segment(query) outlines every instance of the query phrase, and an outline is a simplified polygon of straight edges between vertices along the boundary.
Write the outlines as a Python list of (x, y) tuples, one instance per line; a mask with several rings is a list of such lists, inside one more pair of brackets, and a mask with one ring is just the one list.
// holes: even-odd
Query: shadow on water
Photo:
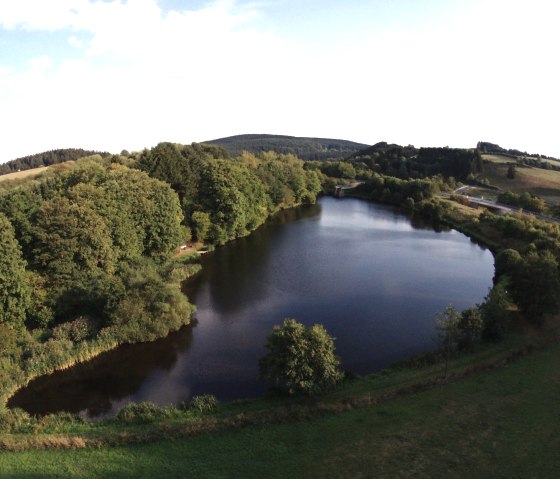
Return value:
[[(254, 282), (254, 278), (262, 277), (269, 266), (270, 251), (274, 249), (274, 241), (282, 241), (281, 235), (284, 225), (298, 221), (318, 219), (321, 213), (321, 207), (318, 203), (280, 211), (250, 235), (230, 242), (224, 247), (219, 247), (210, 255), (203, 257), (202, 262), (203, 270), (192, 280), (183, 285), (182, 291), (193, 301), (200, 292), (201, 287), (208, 286), (214, 310), (225, 317), (236, 317), (230, 313), (236, 313), (243, 309), (247, 301), (256, 302), (267, 298), (268, 292), (263, 283)], [(240, 297), (246, 298), (242, 302), (238, 301)], [(230, 287), (235, 284), (235, 288)]]
[(32, 414), (43, 415), (52, 412), (56, 403), (56, 409), (75, 413), (86, 411), (87, 415), (93, 417), (107, 413), (112, 409), (112, 403), (127, 397), (138, 390), (147, 377), (155, 370), (170, 371), (175, 364), (179, 353), (189, 349), (192, 343), (193, 326), (189, 325), (163, 339), (152, 342), (121, 346), (115, 350), (104, 353), (90, 361), (31, 381), (27, 387), (20, 390), (10, 399), (7, 406), (21, 408)]

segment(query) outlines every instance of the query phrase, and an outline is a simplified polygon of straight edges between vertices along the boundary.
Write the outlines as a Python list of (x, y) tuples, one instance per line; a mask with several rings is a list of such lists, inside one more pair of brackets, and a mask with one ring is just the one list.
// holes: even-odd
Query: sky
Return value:
[(82, 148), (114, 152), (143, 150), (165, 140), (185, 144), (239, 134), (262, 133), (345, 139), (372, 145), (380, 141), (419, 146), (475, 147), (478, 141), (489, 141), (505, 147), (560, 157), (560, 65), (558, 61), (560, 4), (553, 0), (89, 0), (0, 0), (0, 162), (56, 148)]

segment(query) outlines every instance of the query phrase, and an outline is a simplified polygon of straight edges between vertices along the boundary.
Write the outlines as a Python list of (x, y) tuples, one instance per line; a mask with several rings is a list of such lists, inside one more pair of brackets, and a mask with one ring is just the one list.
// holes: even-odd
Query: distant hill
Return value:
[(32, 169), (78, 159), (87, 156), (98, 154), (102, 156), (108, 156), (110, 153), (72, 148), (66, 149), (58, 149), (32, 155), (12, 160), (0, 165), (0, 175)]
[(313, 160), (344, 159), (367, 147), (368, 145), (345, 140), (333, 139), (300, 137), (260, 134), (247, 134), (228, 137), (204, 142), (205, 143), (222, 147), (227, 150), (231, 157), (237, 156), (243, 151), (247, 151), (255, 153), (266, 151), (273, 151), (285, 154), (293, 154), (304, 160)]

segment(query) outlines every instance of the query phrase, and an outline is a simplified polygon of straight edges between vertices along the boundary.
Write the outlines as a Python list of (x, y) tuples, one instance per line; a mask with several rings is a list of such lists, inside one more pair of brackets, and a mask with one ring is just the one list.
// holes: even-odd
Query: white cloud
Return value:
[(78, 38), (74, 35), (73, 35), (68, 38), (68, 43), (73, 46), (79, 49), (83, 49), (84, 47), (84, 42)]
[(70, 146), (111, 150), (138, 149), (166, 140), (182, 142), (199, 141), (232, 134), (255, 132), (338, 137), (371, 143), (382, 140), (425, 145), (474, 146), (477, 140), (495, 141), (504, 145), (560, 156), (560, 147), (553, 128), (560, 105), (556, 84), (555, 50), (560, 41), (554, 22), (555, 2), (540, 0), (530, 2), (493, 0), (464, 2), (452, 17), (398, 29), (363, 31), (343, 41), (334, 34), (331, 44), (296, 43), (281, 36), (257, 29), (261, 12), (256, 5), (242, 8), (232, 1), (218, 2), (197, 10), (163, 12), (155, 0), (103, 1), (72, 0), (0, 1), (0, 26), (11, 29), (68, 31), (68, 42), (76, 48), (78, 59), (59, 59), (55, 50), (47, 57), (30, 58), (27, 69), (15, 70), (11, 65), (0, 65), (0, 112), (0, 131), (4, 132), (0, 161), (51, 148)]

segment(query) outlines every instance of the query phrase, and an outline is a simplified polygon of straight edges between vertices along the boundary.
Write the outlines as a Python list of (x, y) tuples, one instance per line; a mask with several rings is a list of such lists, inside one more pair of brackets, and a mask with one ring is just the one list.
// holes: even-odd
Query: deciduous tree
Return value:
[(30, 305), (31, 297), (28, 275), (26, 269), (26, 264), (22, 257), (21, 249), (15, 237), (14, 229), (9, 221), (4, 215), (0, 213), (0, 322), (18, 328), (23, 326), (27, 311)]
[(274, 326), (272, 333), (268, 336), (266, 345), (269, 350), (268, 354), (261, 359), (259, 364), (262, 378), (272, 386), (285, 390), (290, 394), (302, 393), (307, 394), (317, 393), (335, 385), (342, 377), (339, 358), (334, 354), (334, 340), (322, 325), (316, 324), (309, 328), (293, 319), (286, 319), (283, 324)]

